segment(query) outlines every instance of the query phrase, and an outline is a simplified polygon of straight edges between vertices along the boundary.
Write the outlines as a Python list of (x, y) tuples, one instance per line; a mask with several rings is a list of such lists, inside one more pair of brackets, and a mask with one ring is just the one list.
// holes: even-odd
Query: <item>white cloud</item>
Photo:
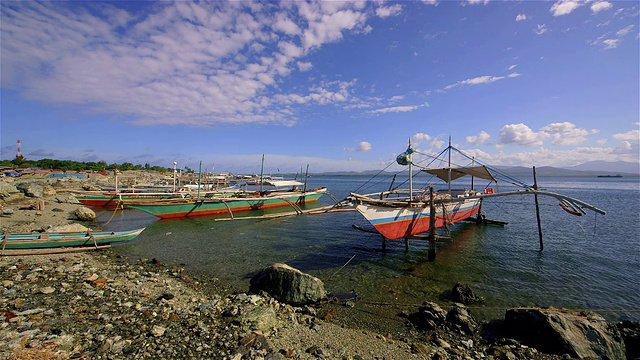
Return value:
[(597, 130), (588, 130), (577, 128), (576, 125), (568, 122), (564, 122), (560, 123), (553, 123), (542, 128), (541, 130), (550, 134), (552, 144), (557, 145), (564, 146), (577, 145), (586, 141), (587, 140), (586, 136), (590, 134), (594, 134), (598, 132)]
[(547, 32), (548, 30), (547, 26), (544, 24), (538, 24), (534, 30), (534, 31), (537, 35), (541, 35)]
[(613, 149), (613, 153), (616, 154), (626, 154), (633, 153), (634, 151), (631, 142), (627, 141), (621, 141), (617, 147)]
[(300, 71), (305, 72), (310, 70), (313, 68), (313, 64), (310, 62), (297, 62), (297, 65)]
[(370, 143), (365, 141), (361, 141), (358, 145), (357, 151), (366, 152), (371, 150), (372, 148), (372, 147)]
[(398, 4), (394, 4), (396, 5), (392, 5), (384, 7), (380, 7), (376, 9), (376, 15), (382, 18), (385, 18), (391, 16), (395, 16), (399, 15), (402, 11), (402, 5)]
[(612, 137), (618, 140), (622, 140), (639, 143), (640, 141), (640, 130), (632, 130), (625, 133), (621, 133), (615, 134)]
[(505, 76), (492, 76), (486, 75), (459, 81), (457, 83), (448, 85), (444, 87), (444, 90), (449, 90), (458, 87), (469, 85), (474, 85), (487, 84), (506, 79), (507, 78), (513, 78), (521, 75), (517, 73), (512, 73)]
[(376, 114), (384, 113), (405, 112), (409, 112), (421, 107), (421, 105), (416, 105), (418, 106), (400, 106), (384, 108), (370, 111), (369, 113)]
[(554, 16), (560, 16), (569, 14), (584, 4), (583, 2), (572, 0), (560, 0), (552, 5), (550, 9)]
[(534, 132), (525, 124), (520, 123), (518, 124), (514, 124), (506, 125), (500, 130), (499, 134), (498, 143), (503, 145), (510, 144), (515, 144), (523, 146), (537, 146), (542, 145), (543, 140), (550, 136), (545, 132)]
[(490, 139), (491, 137), (487, 132), (483, 131), (481, 131), (478, 135), (474, 136), (468, 136), (466, 137), (466, 141), (471, 144), (476, 145), (487, 143)]
[(425, 133), (417, 133), (411, 136), (411, 140), (413, 147), (417, 147), (424, 143), (428, 142), (434, 139), (434, 138), (429, 135)]
[(615, 36), (611, 37), (611, 34), (605, 34), (590, 43), (591, 45), (598, 46), (602, 46), (604, 50), (614, 49), (618, 47), (618, 45), (622, 42), (623, 38), (631, 32), (635, 26), (633, 25), (628, 26), (615, 32)]
[(516, 17), (516, 21), (523, 21), (527, 19), (527, 18), (526, 14), (518, 14)]
[(630, 25), (616, 32), (616, 36), (617, 35), (621, 37), (627, 35), (634, 27), (634, 25)]
[(339, 41), (347, 31), (363, 35), (367, 30), (367, 16), (382, 3), (352, 2), (293, 2), (276, 9), (269, 3), (219, 2), (162, 2), (146, 8), (148, 12), (131, 13), (106, 3), (92, 3), (90, 10), (84, 2), (55, 3), (13, 2), (2, 6), (2, 87), (18, 91), (25, 98), (57, 104), (78, 104), (87, 112), (112, 114), (115, 119), (124, 119), (138, 125), (181, 124), (192, 126), (207, 126), (217, 123), (275, 123), (290, 125), (297, 121), (295, 105), (311, 102), (322, 105), (341, 104), (351, 97), (345, 88), (329, 88), (315, 83), (308, 94), (281, 95), (278, 85), (295, 70), (310, 71), (314, 64), (301, 58), (326, 44)]
[(599, 2), (594, 2), (591, 6), (591, 10), (595, 13), (596, 13), (603, 10), (610, 9), (612, 6), (612, 4), (607, 1), (597, 1)]
[(365, 141), (360, 141), (357, 147), (355, 148), (351, 147), (347, 147), (343, 148), (344, 151), (351, 152), (357, 151), (360, 152), (366, 152), (371, 150), (372, 146), (369, 142)]

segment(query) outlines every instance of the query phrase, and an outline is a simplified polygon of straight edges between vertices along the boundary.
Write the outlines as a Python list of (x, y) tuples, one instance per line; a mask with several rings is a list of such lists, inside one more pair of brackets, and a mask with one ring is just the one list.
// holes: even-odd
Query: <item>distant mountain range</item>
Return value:
[[(616, 162), (596, 161), (592, 161), (577, 166), (562, 168), (547, 166), (536, 167), (536, 172), (537, 176), (587, 176), (589, 177), (601, 175), (615, 175), (620, 174), (627, 177), (636, 177), (640, 176), (640, 163), (625, 162), (621, 161)], [(506, 166), (494, 166), (498, 169), (516, 177), (528, 177), (532, 176), (532, 167)], [(352, 171), (348, 172), (327, 172), (322, 174), (329, 175), (369, 175), (379, 173), (379, 170), (372, 170), (359, 172)]]

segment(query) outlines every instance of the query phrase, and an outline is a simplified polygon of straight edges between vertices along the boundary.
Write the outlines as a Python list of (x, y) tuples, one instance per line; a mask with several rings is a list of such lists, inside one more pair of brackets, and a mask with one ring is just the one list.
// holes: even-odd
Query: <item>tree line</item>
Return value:
[(162, 172), (172, 171), (172, 168), (157, 166), (152, 166), (148, 163), (135, 165), (131, 163), (127, 162), (121, 164), (113, 163), (108, 165), (105, 161), (91, 162), (81, 162), (69, 160), (44, 159), (38, 160), (28, 160), (23, 157), (17, 157), (12, 160), (4, 160), (0, 161), (0, 166), (4, 167), (21, 168), (23, 169), (28, 168), (53, 169), (65, 171), (86, 171), (88, 170), (97, 172), (101, 171), (118, 170), (122, 171), (131, 170), (148, 170)]

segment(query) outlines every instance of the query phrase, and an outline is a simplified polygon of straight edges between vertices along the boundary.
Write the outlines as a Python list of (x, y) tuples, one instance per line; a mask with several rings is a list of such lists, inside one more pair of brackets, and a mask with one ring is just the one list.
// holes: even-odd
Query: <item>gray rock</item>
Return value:
[(327, 297), (323, 282), (317, 278), (302, 272), (285, 264), (275, 264), (261, 271), (250, 280), (250, 291), (256, 293), (263, 291), (268, 293), (279, 301), (293, 305), (302, 305), (314, 303)]
[(477, 328), (477, 324), (473, 318), (469, 313), (468, 309), (462, 304), (456, 303), (452, 309), (447, 313), (446, 317), (446, 321), (450, 327), (454, 329), (458, 329), (464, 333), (469, 334), (473, 334)]
[(0, 198), (2, 199), (10, 197), (13, 194), (21, 193), (20, 192), (16, 187), (3, 181), (0, 181)]
[(237, 318), (237, 320), (240, 324), (244, 326), (246, 331), (259, 330), (265, 333), (269, 333), (272, 329), (278, 325), (276, 314), (273, 308), (269, 307), (258, 307), (246, 313), (244, 313)]
[(94, 211), (86, 207), (80, 207), (74, 211), (74, 214), (78, 220), (85, 221), (92, 221), (96, 219), (96, 215)]
[(580, 313), (562, 309), (520, 308), (506, 310), (505, 321), (508, 330), (521, 337), (525, 342), (541, 351), (557, 354), (566, 354), (581, 359), (626, 359), (624, 342), (620, 333), (615, 326), (606, 322), (600, 315), (589, 313)]
[(415, 324), (419, 328), (425, 330), (433, 330), (437, 328), (442, 325), (445, 321), (446, 317), (446, 312), (437, 304), (433, 302), (424, 302), (419, 308), (418, 312), (409, 315), (409, 320)]
[(14, 212), (14, 210), (10, 208), (5, 208), (7, 209), (3, 209), (2, 212), (3, 215), (12, 215)]
[(43, 186), (36, 183), (30, 182), (25, 182), (17, 185), (17, 189), (21, 191), (28, 197), (43, 197), (44, 188)]
[(456, 283), (451, 291), (451, 295), (452, 301), (460, 303), (465, 304), (465, 305), (483, 301), (483, 298), (478, 296), (473, 292), (471, 288), (467, 286), (460, 283)]

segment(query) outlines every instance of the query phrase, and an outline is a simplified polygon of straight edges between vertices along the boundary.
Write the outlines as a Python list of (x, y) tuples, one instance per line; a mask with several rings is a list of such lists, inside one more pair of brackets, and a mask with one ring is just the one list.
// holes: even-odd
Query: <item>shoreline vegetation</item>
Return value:
[[(201, 359), (466, 359), (546, 359), (589, 358), (632, 359), (640, 357), (640, 324), (636, 322), (607, 323), (599, 314), (558, 309), (519, 308), (507, 310), (504, 318), (478, 323), (473, 317), (473, 307), (461, 304), (480, 300), (467, 288), (463, 288), (461, 298), (452, 307), (433, 303), (399, 308), (395, 320), (405, 323), (403, 331), (387, 332), (384, 326), (368, 319), (366, 308), (355, 298), (329, 298), (313, 304), (293, 306), (278, 300), (271, 294), (227, 287), (215, 278), (192, 273), (178, 266), (163, 263), (162, 259), (130, 259), (109, 249), (90, 252), (25, 256), (0, 256), (0, 359), (7, 359)], [(38, 232), (57, 226), (79, 223), (89, 228), (100, 224), (78, 220), (76, 210), (81, 207), (69, 193), (88, 184), (109, 183), (113, 177), (92, 175), (90, 179), (25, 177), (0, 179), (1, 233)], [(130, 178), (147, 183), (150, 172), (139, 172)], [(562, 325), (566, 333), (553, 326), (555, 322)]]

